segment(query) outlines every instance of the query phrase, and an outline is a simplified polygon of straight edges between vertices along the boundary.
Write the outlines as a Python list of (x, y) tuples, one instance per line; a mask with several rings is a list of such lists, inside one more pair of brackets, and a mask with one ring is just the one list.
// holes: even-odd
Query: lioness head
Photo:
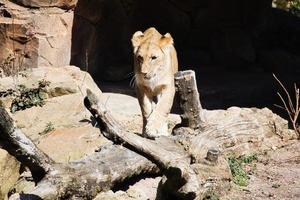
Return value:
[(134, 70), (136, 75), (140, 78), (145, 80), (149, 80), (155, 77), (164, 71), (169, 70), (165, 68), (171, 68), (170, 58), (170, 48), (174, 48), (173, 43), (173, 39), (169, 33), (162, 35), (154, 28), (148, 28), (143, 34), (140, 30), (134, 34), (132, 38), (132, 43), (134, 54)]

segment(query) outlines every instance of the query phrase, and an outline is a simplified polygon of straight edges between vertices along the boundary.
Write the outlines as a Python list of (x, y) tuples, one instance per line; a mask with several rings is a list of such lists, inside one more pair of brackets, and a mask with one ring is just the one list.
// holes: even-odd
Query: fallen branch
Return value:
[(37, 185), (34, 189), (26, 194), (14, 194), (9, 200), (20, 199), (67, 199), (72, 197), (92, 199), (101, 191), (106, 191), (112, 188), (117, 184), (121, 183), (126, 179), (143, 174), (157, 174), (159, 171), (155, 164), (143, 157), (125, 148), (118, 148), (114, 145), (110, 145), (102, 148), (96, 152), (80, 160), (71, 162), (67, 164), (62, 164), (56, 163), (44, 153), (35, 146), (33, 142), (16, 127), (12, 119), (4, 108), (0, 107), (0, 146), (7, 151), (13, 156), (30, 169)]
[(38, 197), (45, 200), (62, 199), (92, 199), (100, 192), (109, 190), (128, 179), (145, 174), (158, 174), (159, 170), (155, 165), (145, 158), (125, 148), (118, 148), (114, 145), (109, 145), (98, 150), (101, 152), (96, 152), (80, 160), (71, 162), (67, 164), (54, 164), (51, 169), (46, 175), (37, 185), (33, 190), (23, 194), (15, 194), (8, 199), (11, 200), (22, 200), (27, 199), (24, 197)]
[(141, 154), (156, 163), (166, 177), (170, 180), (168, 183), (168, 187), (173, 189), (168, 191), (177, 197), (183, 199), (200, 199), (203, 192), (195, 173), (190, 166), (191, 160), (190, 156), (184, 151), (182, 147), (176, 145), (176, 144), (171, 138), (163, 138), (155, 140), (150, 140), (126, 131), (122, 127), (112, 116), (101, 101), (89, 90), (87, 90), (87, 96), (84, 101), (87, 108), (97, 120), (100, 125), (100, 127), (106, 137), (117, 143), (121, 142), (128, 146), (131, 149)]

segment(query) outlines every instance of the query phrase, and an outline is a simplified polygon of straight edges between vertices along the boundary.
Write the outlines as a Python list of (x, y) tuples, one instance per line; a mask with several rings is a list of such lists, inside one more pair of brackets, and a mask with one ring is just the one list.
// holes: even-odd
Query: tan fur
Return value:
[(174, 75), (178, 70), (178, 64), (176, 51), (173, 44), (173, 39), (169, 33), (162, 35), (154, 28), (149, 28), (143, 34), (140, 30), (134, 34), (132, 38), (132, 42), (134, 54), (134, 67), (136, 90), (143, 117), (143, 134), (147, 137), (156, 137), (160, 135), (166, 135), (168, 127), (167, 121), (167, 117), (172, 106), (175, 92)]

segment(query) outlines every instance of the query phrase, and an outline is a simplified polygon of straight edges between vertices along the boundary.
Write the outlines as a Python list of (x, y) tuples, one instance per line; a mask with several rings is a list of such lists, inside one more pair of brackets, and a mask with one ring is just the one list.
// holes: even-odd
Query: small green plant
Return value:
[(246, 186), (249, 184), (249, 180), (250, 178), (248, 174), (243, 168), (245, 164), (249, 164), (258, 159), (256, 154), (251, 154), (249, 155), (244, 155), (238, 158), (237, 159), (234, 155), (230, 155), (227, 160), (233, 177), (233, 182), (238, 185), (241, 186)]
[(46, 89), (49, 86), (50, 82), (45, 80), (41, 80), (40, 82), (39, 80), (38, 87), (36, 88), (28, 88), (24, 85), (19, 85), (14, 89), (9, 89), (5, 91), (0, 91), (0, 97), (3, 97), (10, 96), (14, 97), (13, 101), (12, 101), (10, 109), (12, 113), (13, 113), (20, 110), (24, 110), (28, 108), (30, 108), (34, 106), (43, 106), (45, 103), (45, 99), (47, 98)]
[(294, 15), (298, 17), (300, 17), (300, 0), (295, 0), (290, 2), (290, 6), (289, 11)]
[(45, 129), (41, 132), (38, 134), (43, 135), (44, 135), (54, 130), (55, 130), (54, 124), (52, 122), (48, 122), (46, 125)]
[(257, 161), (258, 159), (258, 158), (257, 154), (251, 154), (247, 155), (244, 155), (239, 158), (240, 162), (245, 164), (249, 164), (253, 162), (253, 161)]

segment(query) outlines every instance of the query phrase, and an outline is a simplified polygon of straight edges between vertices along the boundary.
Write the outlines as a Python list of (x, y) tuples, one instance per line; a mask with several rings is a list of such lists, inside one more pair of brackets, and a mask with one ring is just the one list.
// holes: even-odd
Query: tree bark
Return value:
[(180, 100), (180, 106), (183, 112), (182, 116), (181, 114), (182, 120), (182, 126), (188, 127), (192, 129), (201, 129), (203, 123), (201, 118), (201, 114), (202, 106), (200, 101), (199, 94), (197, 87), (195, 72), (191, 70), (186, 70), (188, 71), (180, 71), (175, 74), (175, 83)]
[(8, 199), (11, 200), (29, 200), (41, 199), (45, 200), (62, 199), (93, 199), (100, 191), (108, 191), (118, 184), (119, 184), (130, 178), (145, 174), (158, 174), (159, 172), (157, 166), (145, 158), (121, 146), (109, 145), (103, 147), (98, 151), (80, 160), (71, 162), (67, 164), (54, 164), (48, 173), (37, 185), (33, 190), (25, 194), (15, 194)]

